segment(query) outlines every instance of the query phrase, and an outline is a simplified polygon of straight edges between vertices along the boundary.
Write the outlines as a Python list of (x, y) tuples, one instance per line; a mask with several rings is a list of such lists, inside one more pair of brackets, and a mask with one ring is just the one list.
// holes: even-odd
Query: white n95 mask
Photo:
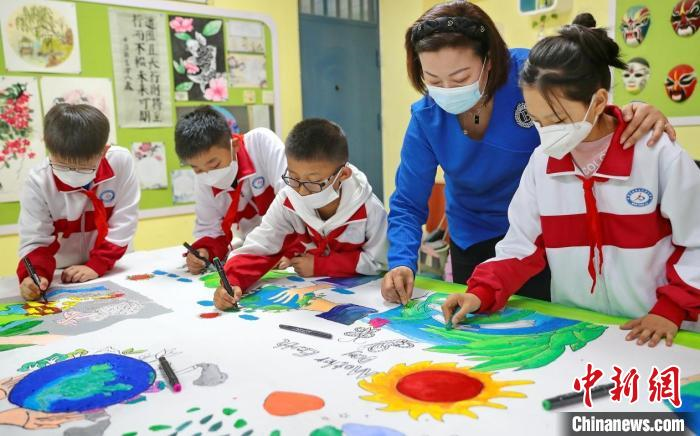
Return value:
[(582, 121), (571, 123), (566, 123), (556, 124), (544, 127), (539, 123), (535, 121), (534, 124), (539, 134), (543, 153), (556, 159), (561, 159), (577, 147), (590, 133), (596, 120), (592, 123), (586, 120), (592, 104), (592, 100)]
[(238, 164), (237, 160), (232, 160), (228, 166), (196, 174), (198, 180), (205, 185), (215, 187), (222, 190), (231, 187), (238, 172)]

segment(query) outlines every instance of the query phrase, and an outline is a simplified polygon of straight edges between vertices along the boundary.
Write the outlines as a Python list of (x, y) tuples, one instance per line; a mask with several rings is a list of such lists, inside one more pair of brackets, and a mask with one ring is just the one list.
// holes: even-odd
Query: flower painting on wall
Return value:
[(41, 131), (42, 119), (37, 81), (34, 77), (2, 76), (0, 80), (0, 202), (18, 201), (20, 190), (29, 169), (43, 158), (45, 154)]
[(221, 20), (178, 16), (170, 16), (169, 19), (174, 73), (175, 101), (209, 101), (218, 102), (228, 100), (228, 82), (226, 76), (224, 44), (224, 38)]
[(163, 142), (134, 142), (132, 145), (132, 154), (133, 154), (140, 186), (142, 190), (161, 189), (166, 189), (168, 184), (165, 147)]

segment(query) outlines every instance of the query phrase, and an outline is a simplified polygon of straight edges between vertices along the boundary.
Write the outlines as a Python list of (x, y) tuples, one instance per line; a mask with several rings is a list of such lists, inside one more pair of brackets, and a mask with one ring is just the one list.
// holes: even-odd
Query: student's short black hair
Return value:
[(231, 131), (225, 118), (222, 114), (210, 106), (206, 105), (199, 107), (178, 120), (175, 131), (175, 147), (178, 157), (182, 160), (187, 160), (207, 151), (215, 145), (227, 149), (230, 145)]
[(288, 157), (304, 161), (327, 161), (340, 164), (347, 162), (349, 153), (347, 139), (341, 127), (335, 123), (325, 119), (315, 118), (311, 118), (300, 122), (293, 127), (286, 140), (286, 153)]
[(83, 104), (76, 104), (60, 103), (53, 106), (44, 117), (44, 125), (43, 129), (45, 145), (48, 152), (53, 155), (74, 162), (81, 162), (96, 157), (104, 151), (108, 141), (110, 126), (107, 117), (99, 110), (91, 105)]
[(552, 109), (556, 91), (561, 91), (566, 99), (589, 104), (595, 92), (602, 88), (609, 91), (611, 84), (611, 74), (610, 67), (625, 69), (626, 65), (621, 59), (619, 46), (611, 39), (604, 28), (595, 28), (596, 22), (593, 16), (587, 12), (577, 16), (571, 25), (564, 26), (557, 35), (547, 37), (541, 40), (530, 50), (527, 62), (523, 68), (520, 79), (522, 85), (535, 87), (541, 93)]

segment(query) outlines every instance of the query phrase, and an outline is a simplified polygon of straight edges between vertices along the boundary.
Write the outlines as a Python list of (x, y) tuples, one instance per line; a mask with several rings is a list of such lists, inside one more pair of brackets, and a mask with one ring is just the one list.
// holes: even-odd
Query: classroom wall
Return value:
[[(403, 43), (404, 31), (422, 12), (438, 2), (434, 0), (379, 0), (383, 132), (382, 130), (385, 198), (393, 191), (395, 170), (398, 164), (403, 135), (409, 119), (410, 104), (420, 96), (410, 87), (406, 76)], [(211, 0), (211, 6), (262, 13), (268, 15), (276, 22), (278, 34), (282, 109), (282, 134), (286, 135), (293, 125), (302, 119), (298, 16), (298, 0)], [(178, 216), (141, 220), (134, 243), (136, 250), (151, 249), (176, 245), (190, 238), (194, 219), (192, 214)], [(493, 18), (510, 47), (530, 47), (536, 42), (537, 32), (531, 28), (531, 19), (518, 15), (515, 0), (475, 0)], [(585, 11), (591, 12), (602, 26), (608, 26), (608, 0), (573, 0), (573, 10), (547, 26), (546, 31), (551, 33), (560, 25), (569, 22), (578, 12)], [(13, 274), (16, 266), (17, 235), (0, 236), (0, 259), (0, 276)], [(700, 159), (700, 126), (677, 128), (680, 142), (695, 159)]]
[[(382, 82), (385, 86), (382, 90), (384, 128), (383, 139), (385, 143), (400, 144), (408, 118), (410, 102), (416, 99), (416, 95), (412, 95), (405, 78), (402, 48), (402, 36), (405, 28), (423, 9), (423, 0), (380, 0), (380, 42), (382, 53), (387, 53), (382, 59)], [(278, 38), (281, 100), (282, 104), (282, 123), (281, 128), (283, 136), (302, 118), (298, 12), (298, 0), (210, 0), (211, 6), (266, 14), (276, 22)], [(177, 216), (140, 220), (133, 247), (137, 250), (152, 249), (176, 245), (190, 238), (195, 216), (189, 214)], [(0, 236), (0, 276), (14, 274), (17, 260), (16, 254), (19, 242), (17, 235)], [(399, 146), (383, 151), (385, 188), (387, 193), (393, 192), (393, 173), (398, 161)]]
[[(518, 0), (473, 0), (476, 4), (488, 13), (497, 25), (507, 43), (511, 47), (530, 47), (536, 43), (538, 30), (532, 29), (532, 17), (524, 17), (518, 13), (517, 4)], [(609, 0), (573, 0), (573, 8), (567, 13), (559, 14), (558, 19), (553, 21), (545, 27), (545, 34), (553, 34), (559, 26), (571, 22), (576, 15), (581, 12), (589, 12), (594, 15), (599, 26), (606, 27), (610, 26), (609, 13)], [(689, 153), (695, 160), (700, 160), (700, 126), (683, 126), (676, 128), (678, 136), (678, 141)], [(422, 8), (427, 9), (442, 1), (429, 0), (424, 0)], [(385, 147), (394, 145), (385, 143)]]
[(400, 151), (404, 135), (410, 116), (410, 105), (421, 96), (410, 87), (406, 73), (404, 42), (404, 32), (420, 15), (425, 7), (423, 0), (379, 0), (381, 69), (382, 95), (382, 142), (384, 198), (387, 205), (390, 194), (394, 191), (395, 185), (394, 181), (395, 171), (400, 161)]
[[(281, 131), (284, 136), (302, 118), (299, 44), (298, 39), (298, 0), (211, 0), (209, 6), (261, 13), (269, 16), (275, 21), (278, 34), (279, 62), (280, 78), (279, 87), (281, 91), (282, 111)], [(184, 215), (140, 220), (133, 247), (137, 250), (152, 249), (181, 244), (184, 240), (190, 240), (195, 217), (191, 214)], [(17, 235), (0, 236), (0, 250), (2, 262), (0, 262), (0, 276), (14, 274), (17, 261), (16, 255), (19, 243)]]

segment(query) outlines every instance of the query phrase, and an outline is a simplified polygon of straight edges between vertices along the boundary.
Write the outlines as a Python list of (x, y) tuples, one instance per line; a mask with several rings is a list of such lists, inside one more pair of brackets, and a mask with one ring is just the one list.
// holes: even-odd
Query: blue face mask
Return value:
[(475, 106), (477, 102), (481, 99), (482, 93), (479, 86), (486, 62), (484, 62), (479, 77), (474, 83), (460, 87), (446, 88), (426, 85), (429, 94), (435, 101), (437, 105), (447, 112), (455, 115), (465, 112)]

